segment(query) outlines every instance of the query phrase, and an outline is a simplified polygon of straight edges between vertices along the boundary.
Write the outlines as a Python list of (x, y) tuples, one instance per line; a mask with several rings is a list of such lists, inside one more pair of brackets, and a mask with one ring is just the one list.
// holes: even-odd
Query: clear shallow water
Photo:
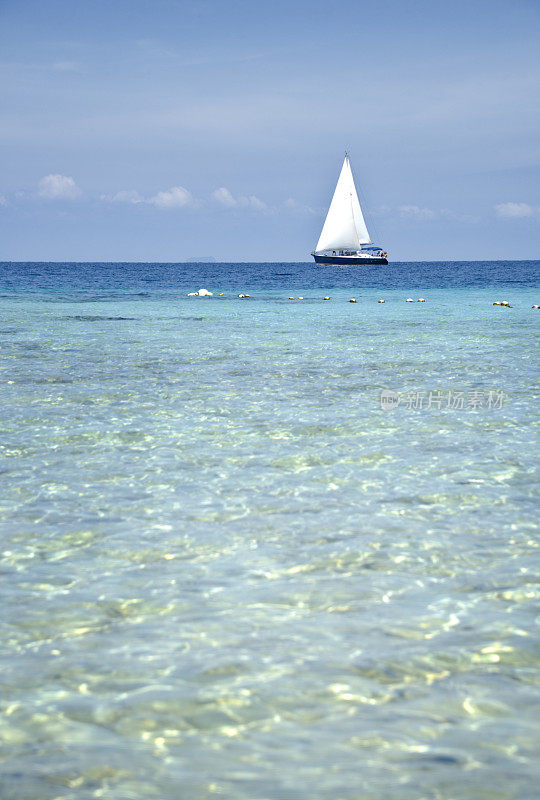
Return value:
[[(487, 264), (405, 264), (364, 273), (301, 265), (0, 265), (2, 449), (2, 491), (0, 499), (2, 594), (1, 797), (29, 800), (108, 798), (298, 800), (534, 798), (538, 781), (538, 546), (534, 484), (538, 310), (538, 262)], [(396, 391), (401, 403), (393, 410), (381, 410), (380, 392)], [(188, 298), (185, 294), (204, 286), (224, 297)], [(448, 407), (448, 392), (463, 392), (463, 407)], [(408, 296), (426, 298), (425, 304), (403, 302)], [(509, 299), (512, 310), (491, 306)]]

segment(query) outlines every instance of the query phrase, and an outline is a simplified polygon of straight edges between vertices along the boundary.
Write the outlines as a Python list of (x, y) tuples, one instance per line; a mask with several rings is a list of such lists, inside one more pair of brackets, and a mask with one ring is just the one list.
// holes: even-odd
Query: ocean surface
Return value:
[[(345, 269), (299, 264), (0, 264), (1, 427), (0, 558), (0, 797), (4, 800), (382, 800), (533, 800), (539, 789), (539, 612), (537, 500), (538, 344), (539, 262), (391, 264), (385, 268)], [(187, 297), (204, 286), (214, 297)]]

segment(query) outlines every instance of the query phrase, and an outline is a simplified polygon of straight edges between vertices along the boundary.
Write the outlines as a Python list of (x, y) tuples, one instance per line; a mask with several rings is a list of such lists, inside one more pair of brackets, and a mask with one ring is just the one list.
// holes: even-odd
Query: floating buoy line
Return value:
[[(204, 288), (202, 288), (197, 291), (190, 292), (185, 296), (192, 297), (213, 297), (214, 293)], [(492, 305), (495, 306), (507, 308), (513, 308), (509, 301), (505, 300), (503, 301), (498, 300), (493, 302)], [(405, 299), (405, 303), (426, 303), (426, 298), (418, 298), (415, 302), (414, 298), (409, 297)], [(251, 298), (251, 295), (244, 293), (239, 293), (236, 298), (247, 299)], [(304, 300), (304, 296), (289, 296), (288, 300)], [(377, 301), (378, 304), (385, 304), (386, 300), (380, 297)], [(355, 303), (359, 302), (353, 297), (348, 300), (349, 303)], [(530, 307), (533, 309), (540, 309), (540, 304), (535, 304)], [(329, 301), (332, 299), (329, 295), (322, 298), (325, 301)], [(221, 292), (217, 295), (221, 297), (225, 296), (225, 292)]]

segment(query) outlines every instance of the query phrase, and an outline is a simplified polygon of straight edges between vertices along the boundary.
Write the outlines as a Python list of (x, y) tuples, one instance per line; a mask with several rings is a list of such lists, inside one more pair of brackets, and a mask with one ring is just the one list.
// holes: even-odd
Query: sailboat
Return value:
[(352, 173), (348, 154), (346, 154), (331, 203), (316, 247), (312, 254), (317, 264), (362, 265), (388, 265), (386, 252), (379, 246), (372, 243), (359, 202)]

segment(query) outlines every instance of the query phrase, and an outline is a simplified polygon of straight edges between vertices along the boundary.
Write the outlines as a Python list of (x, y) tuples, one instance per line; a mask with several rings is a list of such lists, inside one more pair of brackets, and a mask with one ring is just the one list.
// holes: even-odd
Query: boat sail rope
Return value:
[(315, 250), (312, 254), (317, 263), (380, 264), (388, 263), (382, 249), (372, 244), (359, 201), (352, 173), (348, 154), (346, 154), (330, 206)]

